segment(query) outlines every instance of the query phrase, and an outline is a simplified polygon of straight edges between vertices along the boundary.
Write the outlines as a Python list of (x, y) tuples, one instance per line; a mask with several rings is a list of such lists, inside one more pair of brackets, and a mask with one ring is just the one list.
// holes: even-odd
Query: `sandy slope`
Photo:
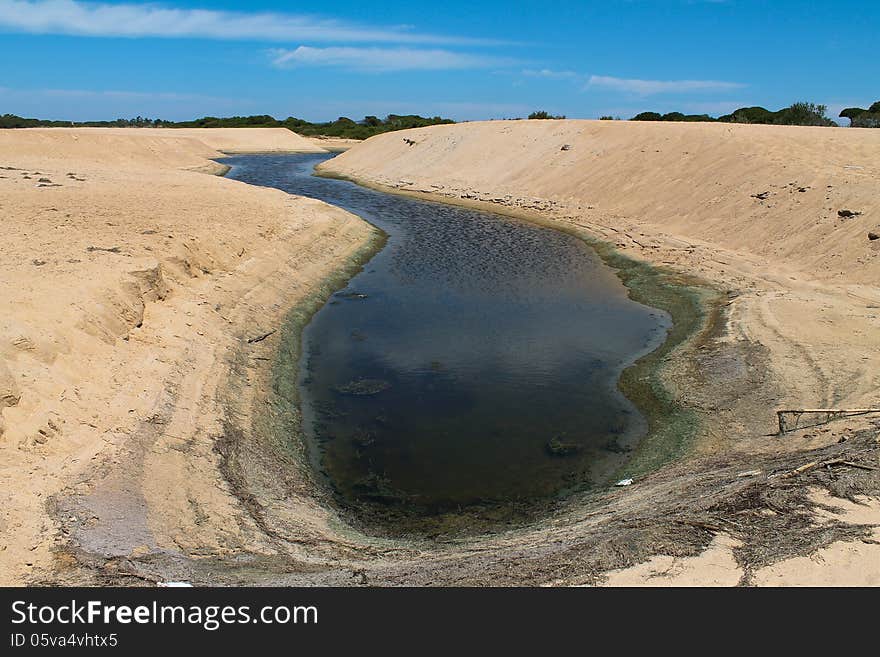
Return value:
[[(70, 524), (109, 528), (104, 540), (152, 544), (165, 535), (161, 525), (150, 530), (146, 499), (155, 498), (167, 506), (199, 496), (216, 522), (238, 507), (235, 498), (223, 487), (212, 440), (223, 417), (216, 391), (229, 376), (231, 355), (248, 338), (277, 327), (288, 308), (309, 294), (372, 236), (372, 230), (356, 217), (321, 203), (208, 175), (223, 168), (207, 159), (222, 156), (210, 146), (241, 149), (303, 148), (301, 138), (287, 139), (288, 131), (49, 130), (0, 131), (0, 382), (0, 584), (19, 583), (57, 568), (59, 553), (52, 550), (66, 542), (55, 509), (74, 493), (119, 485), (107, 507), (96, 508), (89, 517), (63, 517)], [(181, 462), (181, 447), (134, 437), (160, 421), (197, 456)], [(271, 350), (273, 336), (258, 345)]]
[[(877, 131), (796, 127), (594, 121), (512, 121), (460, 124), (378, 135), (325, 165), (326, 169), (395, 184), (410, 181), (409, 187), (449, 194), (490, 195), (517, 207), (554, 210), (613, 225), (621, 218), (724, 248), (804, 270), (816, 279), (874, 285), (880, 276), (879, 244), (868, 244), (867, 231), (880, 228), (880, 135)], [(839, 220), (836, 211), (845, 208), (864, 212), (853, 220)], [(752, 197), (765, 191), (765, 200)]]
[[(440, 126), (377, 136), (322, 165), (323, 171), (402, 192), (544, 218), (579, 227), (637, 258), (697, 275), (730, 294), (723, 334), (703, 349), (722, 356), (667, 375), (682, 402), (702, 412), (706, 421), (697, 452), (707, 454), (731, 453), (749, 454), (816, 447), (841, 438), (839, 430), (800, 431), (786, 437), (783, 443), (766, 435), (774, 430), (774, 408), (880, 407), (880, 240), (869, 240), (869, 232), (880, 234), (880, 131), (793, 127), (587, 121), (508, 121)], [(819, 583), (823, 576), (802, 568), (799, 572), (753, 577), (754, 582)], [(740, 581), (741, 571), (715, 577), (719, 561), (709, 554), (701, 574), (686, 581)], [(638, 574), (616, 576), (616, 582), (646, 581), (656, 568), (650, 564)], [(880, 561), (877, 545), (859, 545), (861, 559)], [(721, 541), (722, 563), (731, 563), (729, 542)], [(834, 582), (834, 568), (825, 568), (826, 581)], [(840, 217), (839, 210), (857, 211), (857, 216)], [(873, 524), (880, 524), (877, 505), (873, 506)], [(853, 582), (852, 568), (839, 581)], [(845, 553), (831, 549), (825, 560)], [(866, 572), (864, 582), (877, 580)]]
[(324, 150), (332, 152), (343, 152), (363, 142), (363, 140), (335, 137), (319, 137), (306, 137), (307, 140), (317, 147)]
[(226, 153), (319, 152), (327, 152), (322, 146), (284, 128), (144, 128), (140, 129), (124, 128), (78, 128), (53, 128), (48, 130), (40, 128), (15, 131), (19, 133), (33, 133), (47, 135), (52, 135), (52, 139), (65, 140), (65, 134), (90, 137), (115, 137), (127, 139), (133, 136), (161, 139), (171, 138), (176, 139), (188, 138), (197, 140), (209, 148)]

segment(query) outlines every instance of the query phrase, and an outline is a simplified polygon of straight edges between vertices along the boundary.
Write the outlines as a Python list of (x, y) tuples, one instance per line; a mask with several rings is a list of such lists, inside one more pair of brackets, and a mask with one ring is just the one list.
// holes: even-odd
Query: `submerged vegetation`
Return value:
[(67, 127), (205, 128), (274, 127), (286, 128), (304, 136), (322, 136), (357, 139), (365, 139), (380, 133), (443, 124), (453, 124), (453, 120), (437, 116), (428, 118), (417, 115), (401, 115), (391, 114), (382, 119), (375, 116), (367, 116), (359, 122), (346, 117), (340, 117), (334, 121), (314, 123), (293, 116), (280, 120), (268, 115), (237, 116), (220, 118), (208, 116), (189, 121), (175, 122), (157, 118), (153, 119), (139, 116), (128, 119), (121, 118), (111, 121), (93, 121), (75, 122), (26, 118), (11, 114), (0, 115), (0, 128)]

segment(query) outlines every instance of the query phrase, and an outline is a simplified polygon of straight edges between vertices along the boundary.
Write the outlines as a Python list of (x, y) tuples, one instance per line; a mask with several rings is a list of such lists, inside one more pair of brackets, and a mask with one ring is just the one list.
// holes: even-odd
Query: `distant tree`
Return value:
[(866, 110), (859, 108), (848, 108), (842, 111), (840, 116), (850, 118), (850, 123), (851, 127), (864, 128), (880, 128), (880, 101), (874, 103)]
[(735, 110), (733, 113), (719, 117), (718, 121), (722, 122), (741, 123), (753, 124), (751, 123), (764, 124), (773, 122), (774, 113), (760, 106), (746, 107)]
[(615, 120), (613, 116), (607, 115), (602, 115), (604, 116), (600, 116), (599, 119), (600, 120), (606, 121)]
[(362, 122), (356, 122), (347, 117), (340, 117), (334, 121), (325, 123), (312, 123), (292, 116), (280, 121), (269, 115), (236, 116), (223, 118), (208, 116), (188, 121), (174, 122), (137, 116), (133, 118), (121, 118), (111, 121), (89, 121), (76, 123), (68, 121), (53, 121), (25, 118), (10, 114), (0, 115), (0, 128), (15, 128), (45, 126), (51, 127), (64, 126), (160, 127), (179, 128), (191, 127), (210, 128), (263, 127), (283, 127), (304, 135), (313, 136), (331, 136), (358, 139), (365, 139), (380, 133), (396, 130), (442, 124), (453, 124), (453, 120), (436, 116), (429, 119), (418, 115), (390, 115), (383, 120), (368, 115)]
[(808, 102), (797, 102), (788, 107), (774, 112), (761, 107), (753, 107), (741, 108), (728, 115), (720, 116), (717, 121), (724, 122), (762, 124), (819, 126), (830, 126), (837, 125), (826, 116), (827, 106)]
[(18, 128), (33, 127), (39, 125), (39, 121), (35, 119), (30, 119), (11, 114), (5, 114), (0, 117), (0, 128)]
[(874, 113), (866, 112), (855, 119), (852, 127), (863, 128), (880, 128), (880, 113)]
[(681, 120), (688, 122), (715, 122), (718, 120), (706, 114), (700, 114), (698, 115), (687, 115)]
[(642, 112), (633, 117), (631, 120), (636, 121), (663, 121), (663, 116), (656, 112)]
[(564, 115), (553, 115), (543, 110), (535, 111), (528, 115), (528, 119), (532, 120), (537, 119), (564, 119), (567, 117)]
[(827, 106), (820, 104), (816, 104), (809, 102), (796, 102), (789, 107), (779, 111), (773, 122), (777, 124), (786, 125), (821, 126), (826, 126), (833, 125), (833, 122), (826, 117)]
[(864, 113), (868, 111), (861, 108), (853, 107), (849, 107), (851, 108), (846, 108), (841, 111), (838, 116), (842, 118), (848, 118), (850, 121), (850, 125), (852, 126), (855, 118)]

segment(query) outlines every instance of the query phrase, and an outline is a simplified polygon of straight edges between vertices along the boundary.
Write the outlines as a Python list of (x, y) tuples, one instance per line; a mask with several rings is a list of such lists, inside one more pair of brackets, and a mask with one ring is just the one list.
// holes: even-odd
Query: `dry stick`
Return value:
[(117, 254), (121, 252), (121, 248), (119, 246), (109, 247), (88, 246), (86, 251), (91, 252), (101, 251), (102, 252), (115, 253)]
[(696, 527), (701, 529), (705, 529), (711, 531), (719, 532), (723, 531), (723, 527), (717, 524), (703, 521), (687, 519), (677, 519), (674, 521), (678, 524), (682, 524)]
[(249, 339), (248, 338), (247, 343), (251, 344), (260, 342), (264, 340), (276, 332), (274, 329), (268, 332)]
[(637, 245), (642, 248), (645, 249), (649, 248), (648, 246), (644, 244), (637, 240), (628, 233), (624, 233), (624, 235)]
[(784, 414), (795, 414), (799, 415), (805, 413), (819, 413), (843, 415), (849, 416), (876, 413), (880, 413), (880, 408), (854, 409), (833, 409), (822, 408), (818, 409), (784, 409), (776, 411), (778, 420), (779, 434), (786, 434), (787, 430), (785, 425)]
[(835, 466), (845, 466), (872, 471), (877, 469), (875, 467), (849, 461), (839, 458), (822, 461), (816, 461), (810, 462), (788, 472), (779, 475), (780, 478), (790, 478), (805, 473), (822, 466), (828, 467)]
[(805, 473), (822, 466), (829, 466), (843, 464), (843, 459), (832, 459), (830, 460), (821, 462), (815, 461), (805, 464), (787, 473), (780, 475), (781, 478), (790, 478)]
[(876, 467), (870, 466), (849, 461), (843, 461), (839, 464), (851, 467), (872, 471), (877, 469)]
[(809, 471), (818, 467), (819, 467), (820, 463), (818, 461), (814, 461), (801, 466), (795, 469), (784, 474), (780, 475), (780, 478), (790, 478)]

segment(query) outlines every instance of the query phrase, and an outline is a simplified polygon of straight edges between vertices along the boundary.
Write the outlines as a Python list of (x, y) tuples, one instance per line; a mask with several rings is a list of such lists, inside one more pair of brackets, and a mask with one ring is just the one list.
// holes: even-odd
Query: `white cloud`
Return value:
[(553, 70), (544, 68), (545, 69), (523, 69), (522, 74), (527, 77), (534, 77), (557, 80), (570, 79), (578, 79), (584, 77), (584, 76), (575, 72), (566, 70), (562, 71)]
[(267, 12), (250, 13), (199, 9), (182, 9), (156, 4), (116, 4), (85, 2), (77, 0), (0, 0), (0, 30), (41, 34), (55, 34), (98, 37), (136, 37), (197, 38), (227, 40), (288, 41), (331, 42), (335, 41), (358, 42), (475, 44), (489, 45), (496, 42), (416, 33), (404, 26), (374, 28), (310, 16)]
[(650, 95), (666, 93), (677, 93), (693, 91), (726, 91), (743, 88), (745, 85), (738, 83), (709, 80), (673, 80), (669, 81), (657, 80), (626, 79), (607, 76), (591, 75), (587, 83), (587, 87), (599, 87), (639, 95)]
[(440, 70), (485, 68), (510, 64), (509, 60), (503, 58), (456, 52), (439, 49), (387, 48), (369, 47), (335, 47), (319, 48), (307, 46), (300, 46), (294, 49), (274, 49), (270, 51), (273, 63), (280, 67), (307, 66), (320, 66), (339, 67), (357, 70), (378, 72), (424, 70)]

